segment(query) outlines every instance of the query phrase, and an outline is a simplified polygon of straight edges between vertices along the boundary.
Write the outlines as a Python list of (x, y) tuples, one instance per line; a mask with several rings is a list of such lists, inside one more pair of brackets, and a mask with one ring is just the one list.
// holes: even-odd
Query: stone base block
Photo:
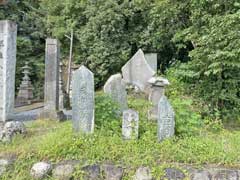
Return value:
[(153, 109), (149, 109), (148, 112), (148, 120), (151, 121), (157, 121), (158, 117), (157, 109), (155, 108), (151, 108)]
[(62, 112), (64, 111), (56, 111), (42, 110), (44, 111), (40, 112), (39, 117), (39, 119), (43, 119), (56, 120), (61, 121), (66, 120), (66, 115)]
[(154, 107), (148, 110), (148, 120), (151, 121), (157, 121), (158, 117), (158, 111), (157, 107)]

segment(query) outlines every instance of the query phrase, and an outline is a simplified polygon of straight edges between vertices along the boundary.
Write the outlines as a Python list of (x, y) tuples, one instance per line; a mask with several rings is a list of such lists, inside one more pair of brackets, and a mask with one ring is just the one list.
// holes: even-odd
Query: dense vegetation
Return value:
[(131, 178), (139, 166), (146, 166), (150, 167), (154, 176), (158, 179), (164, 172), (164, 168), (171, 166), (182, 169), (181, 165), (186, 163), (196, 167), (206, 164), (217, 164), (222, 166), (239, 168), (240, 153), (239, 151), (240, 131), (226, 130), (215, 124), (201, 126), (195, 123), (201, 120), (196, 110), (193, 110), (188, 98), (179, 97), (177, 98), (172, 94), (170, 99), (176, 111), (176, 119), (177, 123), (176, 127), (177, 135), (160, 143), (157, 140), (157, 123), (152, 121), (147, 121), (147, 112), (150, 104), (145, 100), (133, 97), (129, 97), (129, 107), (137, 110), (140, 114), (139, 139), (130, 141), (123, 141), (121, 133), (121, 118), (116, 116), (113, 110), (117, 110), (117, 106), (112, 102), (110, 98), (97, 92), (96, 101), (96, 123), (94, 135), (79, 135), (77, 136), (72, 133), (72, 126), (70, 121), (60, 123), (54, 121), (40, 120), (27, 123), (28, 134), (25, 136), (18, 136), (9, 144), (0, 144), (0, 157), (14, 154), (18, 157), (14, 165), (9, 168), (7, 172), (1, 177), (3, 180), (16, 179), (20, 180), (31, 179), (29, 171), (34, 163), (41, 161), (49, 161), (53, 163), (57, 163), (66, 160), (81, 160), (74, 175), (77, 180), (84, 175), (80, 169), (88, 164), (100, 164), (110, 162), (116, 165), (121, 165), (125, 170), (124, 175), (126, 180)]
[(169, 67), (173, 68), (172, 72), (183, 84), (187, 93), (195, 97), (197, 101), (203, 101), (202, 115), (211, 115), (216, 119), (222, 119), (235, 120), (239, 117), (240, 101), (240, 37), (239, 33), (240, 3), (235, 0), (224, 1), (220, 0), (211, 1), (205, 0), (187, 0), (183, 1), (177, 0), (100, 0), (96, 1), (84, 0), (77, 1), (73, 0), (44, 0), (40, 1), (28, 0), (10, 1), (8, 5), (0, 7), (0, 19), (12, 19), (18, 23), (18, 66), (16, 87), (18, 86), (20, 77), (20, 68), (26, 60), (30, 61), (33, 68), (32, 76), (36, 90), (36, 95), (40, 95), (43, 80), (44, 38), (49, 37), (55, 37), (61, 40), (62, 46), (62, 60), (68, 58), (69, 40), (64, 36), (74, 30), (74, 59), (75, 63), (87, 65), (95, 74), (96, 87), (101, 87), (110, 75), (120, 71), (121, 66), (135, 53), (138, 48), (142, 48), (146, 52), (158, 52), (159, 73), (164, 75)]

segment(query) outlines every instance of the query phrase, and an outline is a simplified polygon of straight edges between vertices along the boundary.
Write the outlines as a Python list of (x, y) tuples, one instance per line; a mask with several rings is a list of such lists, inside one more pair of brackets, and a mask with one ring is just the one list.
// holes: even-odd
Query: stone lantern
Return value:
[(165, 87), (170, 84), (168, 80), (164, 78), (160, 77), (152, 77), (148, 82), (150, 85), (149, 101), (151, 102), (153, 106), (148, 112), (148, 119), (151, 120), (157, 120), (158, 112), (158, 105), (160, 98), (164, 95), (165, 91)]
[(24, 75), (21, 83), (19, 88), (18, 88), (19, 90), (16, 101), (16, 105), (19, 106), (27, 105), (31, 104), (33, 97), (33, 89), (29, 75), (30, 73), (30, 67), (28, 66), (28, 62), (26, 62), (24, 67), (21, 69), (23, 69), (23, 73)]

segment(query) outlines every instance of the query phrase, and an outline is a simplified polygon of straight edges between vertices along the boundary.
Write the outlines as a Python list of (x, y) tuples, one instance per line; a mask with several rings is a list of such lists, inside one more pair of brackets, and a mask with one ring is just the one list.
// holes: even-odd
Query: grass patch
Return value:
[[(81, 160), (82, 164), (91, 164), (103, 162), (112, 162), (123, 166), (128, 169), (126, 177), (131, 177), (137, 167), (144, 165), (151, 167), (154, 174), (157, 177), (163, 173), (163, 169), (166, 165), (174, 163), (185, 163), (197, 165), (214, 164), (222, 165), (232, 167), (240, 167), (240, 131), (221, 130), (213, 133), (208, 131), (200, 127), (198, 134), (193, 136), (179, 136), (166, 140), (162, 143), (157, 142), (157, 129), (156, 122), (149, 122), (146, 117), (149, 104), (141, 99), (135, 99), (129, 98), (130, 107), (140, 112), (140, 136), (138, 141), (123, 141), (121, 135), (121, 118), (114, 117), (111, 111), (105, 108), (105, 113), (99, 113), (99, 109), (103, 106), (99, 104), (96, 106), (97, 118), (105, 120), (103, 124), (98, 122), (93, 135), (79, 135), (77, 136), (72, 133), (71, 121), (61, 123), (50, 121), (40, 120), (27, 124), (28, 133), (25, 137), (17, 136), (11, 144), (0, 144), (0, 155), (4, 156), (6, 154), (13, 153), (17, 155), (18, 159), (12, 169), (2, 179), (31, 179), (28, 174), (33, 163), (44, 160), (45, 161), (58, 162), (64, 160)], [(110, 103), (103, 100), (98, 103)]]

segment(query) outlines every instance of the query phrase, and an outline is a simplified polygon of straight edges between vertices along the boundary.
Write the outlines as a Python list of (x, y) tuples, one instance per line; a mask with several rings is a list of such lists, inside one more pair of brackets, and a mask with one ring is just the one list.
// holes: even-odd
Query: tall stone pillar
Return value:
[(13, 22), (5, 20), (1, 21), (0, 22), (0, 122), (4, 122), (8, 120), (11, 120), (13, 114), (14, 108), (15, 86), (15, 81), (16, 59), (16, 47), (17, 29), (17, 25)]
[(40, 118), (47, 119), (56, 120), (60, 120), (64, 117), (62, 116), (62, 112), (59, 111), (59, 66), (60, 60), (59, 62), (60, 54), (60, 48), (59, 43), (57, 39), (47, 39), (46, 42), (45, 63), (45, 77), (44, 98), (44, 109), (40, 116)]

